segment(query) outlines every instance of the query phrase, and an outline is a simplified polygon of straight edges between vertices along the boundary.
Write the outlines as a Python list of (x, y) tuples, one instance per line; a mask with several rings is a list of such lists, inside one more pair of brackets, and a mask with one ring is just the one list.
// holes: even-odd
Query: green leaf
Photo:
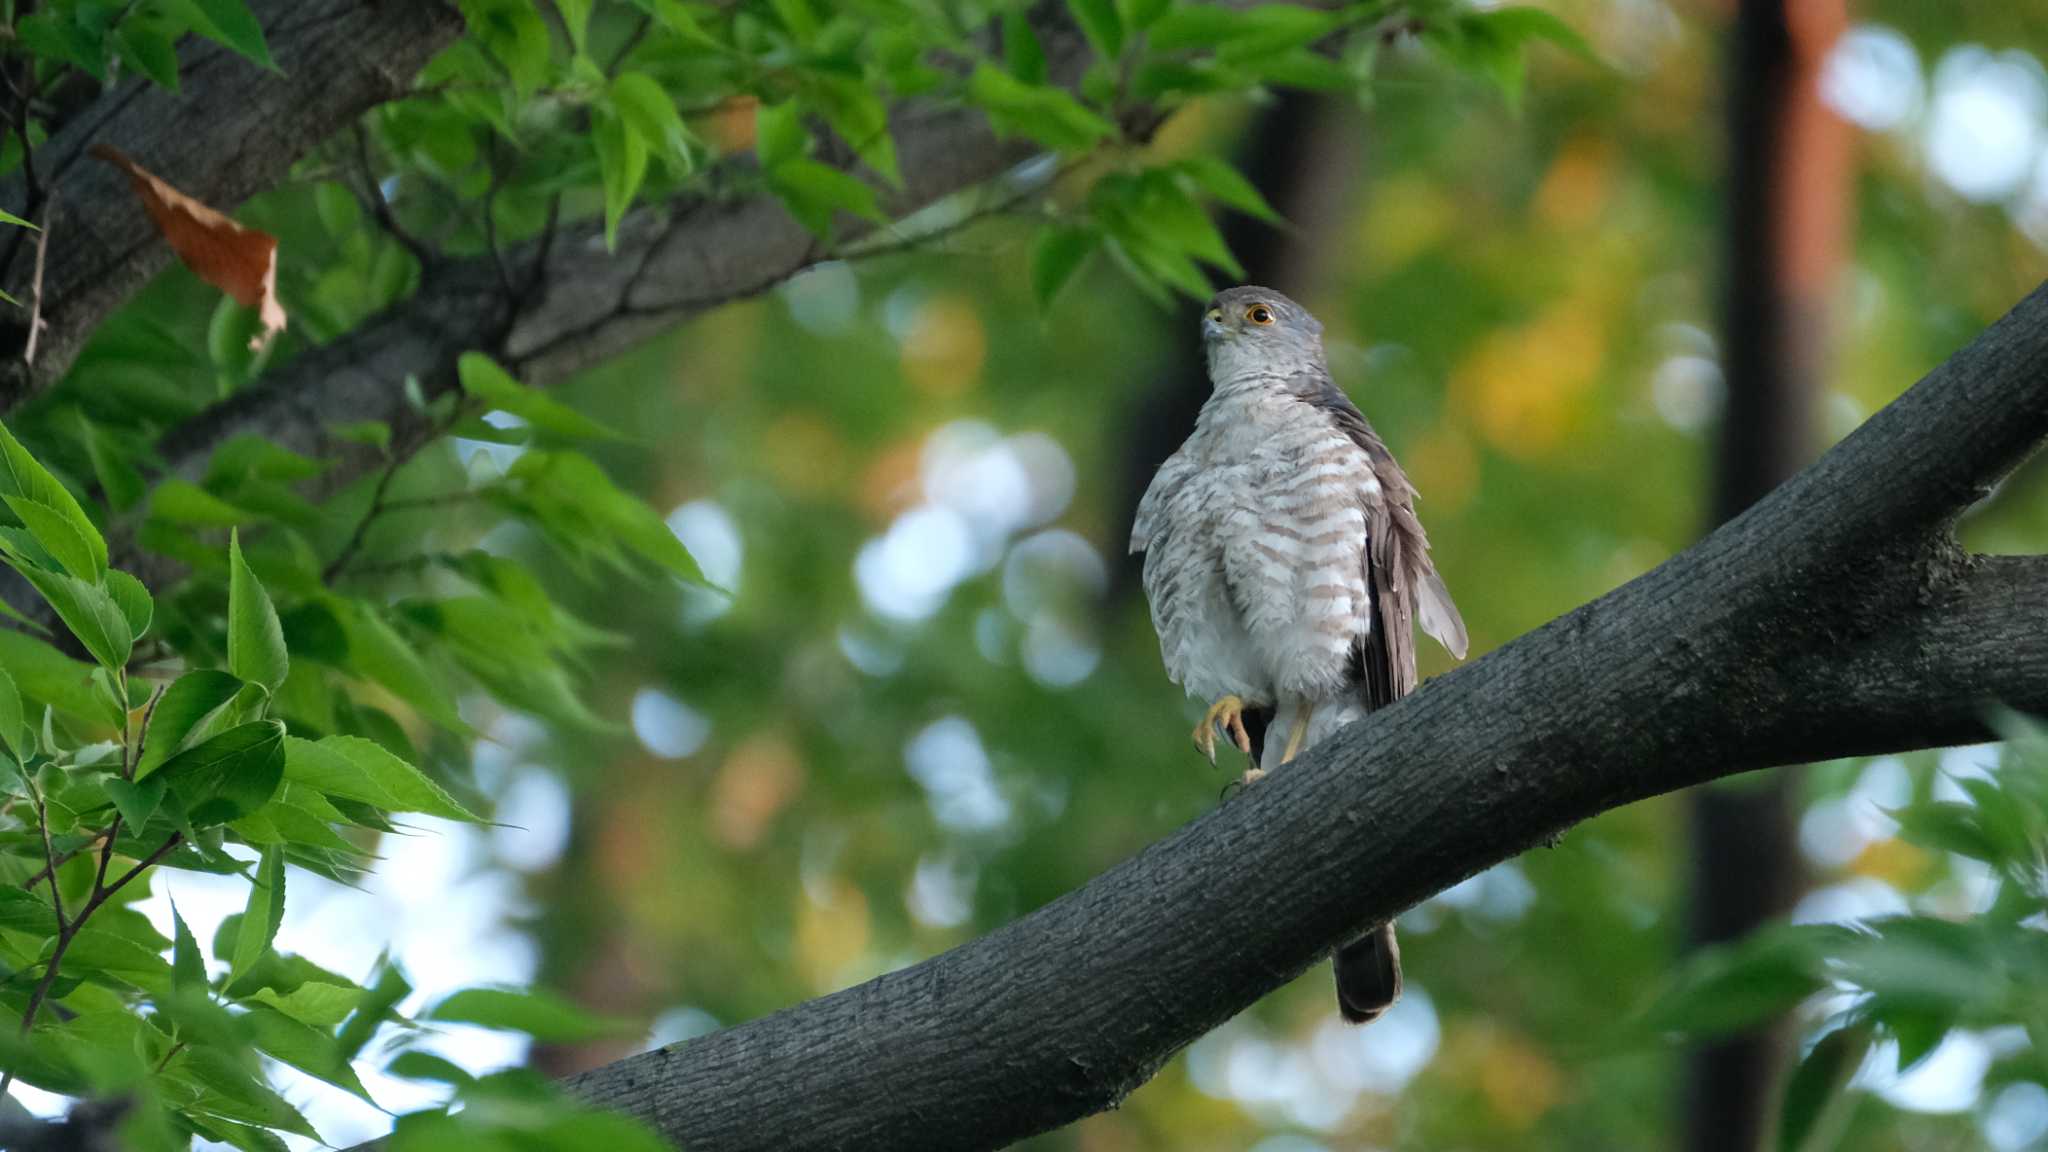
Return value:
[(27, 527), (31, 535), (65, 571), (88, 583), (97, 582), (104, 570), (106, 558), (103, 552), (96, 556), (87, 538), (56, 509), (16, 496), (6, 496), (3, 501)]
[(278, 616), (266, 591), (244, 559), (236, 533), (231, 535), (228, 652), (229, 671), (243, 680), (260, 684), (274, 692), (288, 674), (289, 661)]
[(1778, 1143), (1779, 1152), (1825, 1152), (1834, 1147), (1847, 1116), (1845, 1087), (1862, 1063), (1870, 1044), (1870, 1034), (1866, 1028), (1851, 1027), (1834, 1030), (1822, 1038), (1803, 1058), (1787, 1084), (1779, 1122)]
[(98, 585), (26, 562), (16, 562), (12, 564), (50, 604), (70, 631), (100, 664), (109, 669), (123, 669), (132, 651), (132, 639), (125, 614), (109, 593)]
[(1005, 65), (1012, 76), (1022, 83), (1034, 86), (1044, 85), (1047, 80), (1047, 64), (1040, 42), (1030, 24), (1028, 10), (1022, 6), (1014, 6), (1005, 12), (1002, 28)]
[(0, 929), (40, 937), (54, 937), (57, 932), (57, 921), (51, 905), (45, 900), (25, 890), (11, 886), (0, 887)]
[(319, 1133), (287, 1102), (265, 1084), (232, 1054), (215, 1048), (196, 1046), (189, 1047), (161, 1073), (169, 1080), (199, 1093), (190, 1107), (203, 1114), (252, 1125), (286, 1131), (318, 1141)]
[(243, 1018), (255, 1046), (267, 1054), (303, 1072), (341, 1088), (371, 1104), (375, 1103), (344, 1056), (334, 1036), (268, 1007), (259, 1005), (251, 1008)]
[(92, 688), (92, 667), (68, 657), (46, 642), (16, 631), (0, 628), (0, 667), (7, 669), (26, 702), (44, 704), (76, 717), (98, 720), (101, 711)]
[(153, 516), (173, 524), (196, 527), (233, 527), (259, 519), (252, 511), (239, 507), (187, 481), (172, 479), (162, 483), (150, 493), (150, 511)]
[(154, 603), (148, 591), (138, 579), (125, 571), (109, 568), (105, 574), (106, 588), (119, 607), (127, 623), (130, 635), (138, 640), (147, 633), (153, 619)]
[(1217, 49), (1219, 56), (1247, 57), (1267, 54), (1310, 44), (1333, 32), (1339, 24), (1337, 15), (1288, 4), (1274, 4), (1242, 9), (1207, 3), (1178, 4), (1157, 19), (1148, 30), (1148, 46), (1155, 52), (1171, 52), (1195, 49)]
[(1767, 928), (1736, 944), (1706, 949), (1688, 958), (1668, 986), (1643, 1014), (1644, 1025), (1656, 1031), (1713, 1036), (1738, 1031), (1785, 1013), (1822, 987), (1822, 960), (1828, 943), (1845, 939), (1845, 928), (1816, 925)]
[(445, 1083), (461, 1088), (474, 1082), (474, 1077), (464, 1069), (443, 1057), (417, 1050), (410, 1050), (397, 1054), (386, 1067), (387, 1074), (407, 1079)]
[(157, 85), (171, 92), (179, 90), (179, 63), (176, 51), (176, 40), (180, 27), (173, 21), (132, 14), (118, 25), (115, 31), (117, 51), (124, 64), (130, 69), (147, 77)]
[(548, 79), (551, 69), (552, 48), (546, 24), (531, 0), (462, 0), (461, 7), (471, 33), (505, 69), (520, 97), (529, 96)]
[(1118, 9), (1127, 30), (1132, 33), (1144, 31), (1173, 8), (1173, 0), (1119, 0)]
[(232, 675), (214, 670), (199, 670), (183, 675), (167, 689), (152, 713), (135, 773), (137, 780), (146, 778), (168, 759), (190, 745), (212, 734), (216, 720), (241, 689), (243, 683)]
[(475, 823), (479, 820), (417, 769), (370, 740), (351, 736), (328, 736), (317, 743), (294, 737), (285, 739), (285, 778), (331, 796), (366, 803), (389, 812), (412, 812)]
[(1551, 13), (1527, 6), (1468, 12), (1454, 21), (1431, 25), (1424, 38), (1452, 65), (1488, 81), (1499, 91), (1510, 110), (1518, 113), (1524, 85), (1527, 45), (1540, 39), (1554, 43), (1585, 59), (1597, 62), (1597, 57), (1576, 32)]
[(585, 49), (585, 41), (594, 0), (554, 0), (575, 52), (582, 53)]
[(1068, 9), (1096, 54), (1103, 60), (1115, 61), (1122, 51), (1124, 30), (1120, 16), (1112, 0), (1066, 0)]
[(352, 1060), (370, 1040), (383, 1022), (392, 1018), (395, 1006), (411, 993), (411, 986), (397, 966), (386, 962), (381, 967), (376, 978), (363, 993), (356, 1010), (342, 1027), (337, 1037), (337, 1045), (343, 1057)]
[(889, 130), (886, 108), (881, 97), (871, 85), (847, 77), (820, 74), (806, 88), (808, 101), (815, 106), (835, 132), (870, 169), (894, 186), (901, 187), (902, 183), (894, 142)]
[(26, 759), (31, 750), (32, 735), (27, 720), (19, 690), (4, 664), (0, 664), (0, 748), (4, 748), (18, 761)]
[[(292, 482), (314, 478), (328, 470), (329, 463), (307, 457), (270, 441), (255, 436), (241, 435), (228, 440), (215, 450), (208, 461), (205, 482), (210, 487), (230, 486), (252, 480), (268, 480)], [(356, 201), (343, 191), (341, 197), (352, 209)], [(317, 186), (322, 190), (338, 188), (330, 183)]]
[(539, 989), (473, 988), (455, 992), (424, 1015), (424, 1019), (448, 1023), (466, 1023), (492, 1029), (521, 1032), (545, 1043), (579, 1043), (601, 1038), (632, 1035), (643, 1030), (631, 1021), (596, 1016), (552, 993)]
[(318, 1028), (332, 1028), (339, 1025), (354, 1010), (363, 998), (363, 988), (308, 981), (287, 993), (268, 987), (261, 988), (246, 999), (267, 1005), (295, 1020)]
[(174, 926), (173, 971), (173, 988), (180, 991), (191, 990), (203, 993), (208, 984), (206, 964), (195, 937), (172, 903)]
[(1177, 168), (1192, 180), (1198, 188), (1221, 204), (1266, 222), (1280, 225), (1282, 219), (1255, 186), (1230, 164), (1216, 157), (1198, 155), (1182, 161)]
[(15, 29), (16, 38), (35, 56), (50, 61), (61, 61), (75, 64), (95, 80), (104, 83), (106, 79), (106, 48), (103, 25), (97, 28), (84, 27), (69, 12), (46, 11), (30, 14), (21, 19)]
[(452, 698), (425, 662), (372, 604), (353, 604), (338, 612), (347, 637), (349, 665), (357, 672), (384, 687), (442, 727), (458, 734), (467, 734), (471, 729), (461, 718)]
[(345, 442), (363, 445), (385, 451), (391, 449), (392, 431), (388, 421), (368, 420), (337, 425), (330, 428), (329, 432), (337, 439)]
[(125, 511), (140, 501), (147, 491), (145, 483), (129, 452), (104, 428), (80, 412), (74, 412), (76, 434), (85, 446), (93, 471), (108, 504), (115, 511)]
[(769, 182), (793, 215), (811, 231), (829, 239), (833, 216), (840, 211), (878, 222), (883, 220), (875, 190), (857, 178), (832, 166), (806, 158), (785, 160), (769, 172)]
[(262, 67), (275, 70), (276, 66), (272, 59), (260, 25), (243, 0), (158, 0), (165, 11), (182, 18), (192, 31), (225, 46)]
[(688, 159), (691, 136), (672, 99), (659, 83), (645, 73), (629, 71), (620, 74), (611, 82), (609, 94), (612, 103), (627, 128), (639, 136), (649, 150), (668, 159)]
[[(96, 922), (90, 924), (73, 938), (64, 958), (65, 969), (93, 978), (103, 977), (142, 987), (153, 992), (168, 991), (171, 985), (172, 969), (159, 952), (124, 935), (106, 929)], [(57, 942), (53, 937), (46, 942), (40, 958), (46, 964)]]
[(608, 542), (613, 539), (687, 583), (710, 588), (697, 564), (663, 519), (642, 501), (614, 486), (602, 470), (585, 456), (572, 452), (528, 452), (515, 463), (507, 476), (526, 485), (528, 498), (551, 528), (575, 526), (568, 538), (582, 537), (585, 545), (593, 534)]
[(1031, 284), (1040, 312), (1048, 310), (1060, 292), (1087, 259), (1100, 246), (1101, 236), (1091, 229), (1076, 227), (1053, 227), (1043, 231), (1033, 247), (1031, 270)]
[[(48, 514), (42, 518), (47, 524), (52, 516), (67, 525), (83, 543), (83, 550), (89, 558), (82, 569), (72, 567), (56, 549), (51, 551), (75, 576), (87, 581), (97, 581), (107, 562), (107, 549), (103, 538), (71, 493), (37, 462), (13, 436), (4, 423), (0, 421), (0, 496), (19, 514), (20, 505), (37, 506)], [(32, 534), (42, 541), (37, 523), (24, 519)], [(68, 550), (71, 546), (68, 540), (63, 544)]]
[(171, 793), (181, 803), (194, 827), (206, 827), (225, 823), (258, 810), (275, 795), (284, 774), (284, 726), (279, 722), (267, 719), (232, 727), (172, 757), (158, 771)]
[(1031, 86), (992, 64), (982, 63), (969, 78), (968, 97), (987, 114), (993, 127), (1002, 135), (1022, 135), (1056, 151), (1071, 153), (1083, 152), (1116, 133), (1115, 125), (1060, 88)]
[(1901, 839), (1923, 847), (1956, 853), (1970, 858), (1995, 864), (2002, 862), (2006, 853), (1982, 825), (1979, 812), (1975, 806), (1956, 802), (1936, 801), (1908, 806), (1890, 813), (1901, 825)]
[(517, 416), (532, 426), (564, 435), (585, 438), (617, 438), (617, 431), (519, 382), (487, 355), (475, 351), (463, 353), (458, 360), (458, 378), (465, 393), (486, 403), (492, 408)]
[(105, 790), (129, 828), (138, 831), (146, 826), (161, 804), (167, 788), (160, 776), (136, 784), (118, 777), (109, 777), (104, 782)]
[(248, 973), (269, 952), (282, 918), (285, 902), (285, 882), (284, 855), (281, 847), (271, 847), (264, 850), (245, 910), (230, 963), (229, 986)]
[(793, 101), (776, 104), (763, 101), (756, 107), (755, 146), (758, 163), (765, 172), (785, 162), (803, 157), (809, 149), (809, 135), (802, 122), (799, 106)]
[(621, 116), (601, 114), (593, 125), (592, 138), (599, 164), (604, 193), (606, 245), (608, 251), (616, 250), (618, 224), (635, 197), (645, 176), (648, 155), (645, 142), (637, 133), (629, 130)]

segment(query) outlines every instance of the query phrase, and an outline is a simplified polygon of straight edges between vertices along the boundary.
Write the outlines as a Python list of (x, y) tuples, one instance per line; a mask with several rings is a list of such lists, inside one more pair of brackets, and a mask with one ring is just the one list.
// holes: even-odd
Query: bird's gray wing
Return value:
[(1368, 456), (1376, 483), (1360, 492), (1367, 520), (1366, 580), (1374, 618), (1363, 643), (1362, 660), (1371, 707), (1380, 707), (1413, 691), (1416, 678), (1413, 627), (1416, 623), (1460, 660), (1469, 648), (1465, 625), (1429, 555), (1428, 539), (1414, 508), (1417, 491), (1362, 412), (1326, 375), (1307, 375), (1297, 379), (1294, 390), (1301, 399), (1321, 409)]

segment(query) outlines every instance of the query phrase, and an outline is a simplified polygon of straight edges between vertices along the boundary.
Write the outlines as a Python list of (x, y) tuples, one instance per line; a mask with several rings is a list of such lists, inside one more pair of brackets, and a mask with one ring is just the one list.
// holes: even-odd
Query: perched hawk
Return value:
[[(1193, 739), (1213, 763), (1219, 726), (1243, 752), (1253, 752), (1245, 717), (1266, 722), (1261, 763), (1245, 772), (1248, 783), (1359, 716), (1408, 694), (1416, 684), (1414, 623), (1462, 660), (1468, 644), (1463, 622), (1428, 555), (1428, 543), (1413, 506), (1416, 492), (1361, 412), (1330, 379), (1317, 321), (1292, 300), (1267, 288), (1235, 287), (1215, 296), (1202, 324), (1212, 390), (1191, 436), (1162, 466), (1140, 502), (1130, 548), (1145, 553), (1144, 581), (1165, 664), (1174, 681), (1210, 706)], [(1394, 929), (1390, 923), (1339, 949), (1334, 960), (1340, 1009), (1354, 1023), (1375, 1019), (1399, 997), (1401, 981)]]

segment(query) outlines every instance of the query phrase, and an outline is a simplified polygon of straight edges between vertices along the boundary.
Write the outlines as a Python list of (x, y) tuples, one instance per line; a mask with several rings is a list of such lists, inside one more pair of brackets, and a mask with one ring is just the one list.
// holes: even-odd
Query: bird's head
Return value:
[(1282, 374), (1323, 364), (1320, 323), (1305, 309), (1281, 293), (1263, 287), (1243, 286), (1227, 289), (1213, 297), (1202, 321), (1202, 332), (1212, 380), (1219, 382), (1251, 374)]

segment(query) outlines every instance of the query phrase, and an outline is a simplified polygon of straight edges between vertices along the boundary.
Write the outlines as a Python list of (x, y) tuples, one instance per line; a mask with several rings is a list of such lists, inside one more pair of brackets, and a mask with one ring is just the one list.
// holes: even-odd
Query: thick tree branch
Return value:
[[(405, 92), (423, 63), (462, 32), (455, 6), (434, 0), (368, 4), (361, 0), (251, 0), (280, 71), (267, 72), (209, 41), (189, 36), (181, 51), (181, 92), (170, 93), (133, 78), (70, 116), (34, 157), (43, 186), (62, 191), (63, 225), (49, 252), (42, 311), (49, 324), (32, 367), (20, 362), (28, 331), (25, 316), (0, 325), (0, 412), (5, 412), (57, 380), (101, 321), (165, 266), (171, 256), (121, 173), (86, 156), (96, 142), (116, 146), (186, 193), (225, 210), (277, 184), (297, 159), (365, 109)], [(19, 179), (0, 186), (0, 205), (33, 219), (42, 216)], [(25, 282), (29, 250), (23, 246), (3, 274), (13, 288)]]
[(880, 979), (678, 1046), (626, 1059), (570, 1081), (585, 1098), (645, 1117), (692, 1152), (738, 1149), (991, 1149), (1115, 1105), (1177, 1050), (1317, 962), (1333, 944), (1607, 809), (1735, 773), (1845, 754), (1901, 750), (1986, 739), (1989, 702), (2048, 713), (2048, 559), (1965, 557), (1949, 535), (1953, 521), (2048, 434), (2048, 287), (2043, 288), (1831, 452), (1729, 525), (1643, 577), (1426, 686), (1071, 894), (981, 939)]

